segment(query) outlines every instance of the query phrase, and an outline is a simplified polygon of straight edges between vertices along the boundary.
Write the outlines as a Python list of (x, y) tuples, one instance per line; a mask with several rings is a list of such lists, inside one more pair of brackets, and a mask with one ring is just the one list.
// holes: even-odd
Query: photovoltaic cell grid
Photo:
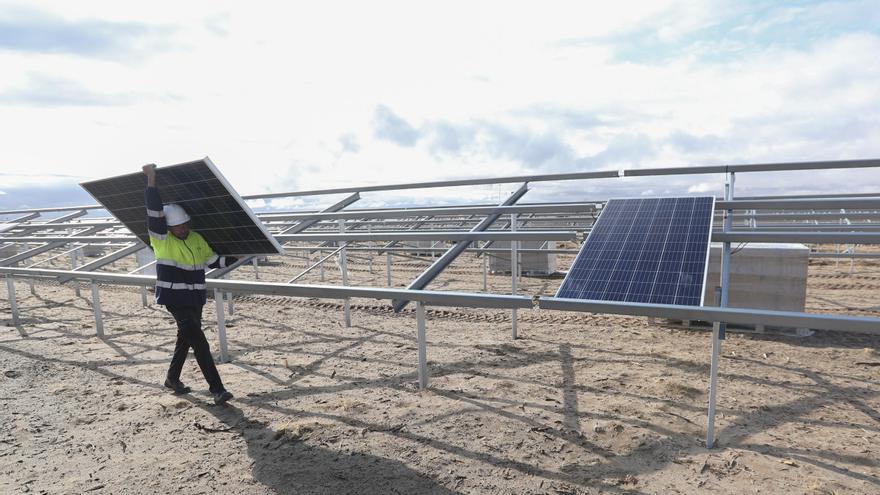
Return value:
[(613, 199), (608, 201), (556, 295), (563, 298), (702, 306), (714, 203), (714, 197), (680, 197), (675, 198)]
[[(200, 233), (219, 255), (235, 255), (278, 254), (284, 252), (280, 246), (211, 162), (207, 158), (197, 161), (158, 168), (156, 178), (159, 191), (164, 203), (177, 203), (184, 207), (191, 216), (191, 228)], [(144, 199), (146, 176), (141, 172), (87, 182), (81, 184), (94, 198), (141, 240), (149, 246)]]

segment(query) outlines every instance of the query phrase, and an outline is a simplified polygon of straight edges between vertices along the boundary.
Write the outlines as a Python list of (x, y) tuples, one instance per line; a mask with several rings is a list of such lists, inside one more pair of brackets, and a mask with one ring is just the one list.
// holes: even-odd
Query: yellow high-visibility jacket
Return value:
[(199, 233), (191, 230), (185, 240), (176, 237), (168, 230), (163, 211), (161, 198), (157, 188), (147, 187), (145, 193), (145, 200), (147, 212), (147, 224), (150, 242), (156, 258), (156, 300), (158, 304), (181, 306), (197, 306), (204, 305), (206, 301), (205, 267), (216, 268), (227, 266), (235, 261), (234, 257), (218, 256)]

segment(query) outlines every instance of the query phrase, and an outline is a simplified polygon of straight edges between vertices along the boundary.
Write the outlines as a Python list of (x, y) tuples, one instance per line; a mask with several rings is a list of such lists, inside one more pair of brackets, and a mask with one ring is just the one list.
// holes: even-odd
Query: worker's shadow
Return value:
[(215, 417), (225, 426), (207, 431), (221, 431), (239, 435), (246, 441), (249, 456), (252, 460), (252, 476), (258, 482), (280, 494), (386, 494), (390, 493), (411, 494), (457, 494), (398, 461), (366, 454), (350, 454), (312, 445), (300, 437), (300, 432), (275, 431), (265, 423), (247, 418), (242, 410), (231, 404), (219, 407), (203, 405), (203, 409)]

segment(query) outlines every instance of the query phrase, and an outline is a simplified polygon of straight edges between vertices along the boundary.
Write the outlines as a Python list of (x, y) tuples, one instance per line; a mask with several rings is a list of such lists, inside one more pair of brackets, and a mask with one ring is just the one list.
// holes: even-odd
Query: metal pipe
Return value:
[(11, 310), (12, 318), (12, 322), (14, 326), (20, 326), (20, 319), (18, 307), (16, 297), (15, 290), (14, 281), (12, 276), (7, 274), (6, 277), (7, 292)]
[(104, 338), (104, 333), (103, 322), (99, 291), (99, 284), (93, 280), (91, 284), (92, 299), (92, 303), (96, 326), (96, 333), (98, 338)]
[[(355, 210), (331, 213), (292, 213), (266, 214), (260, 217), (264, 221), (279, 221), (309, 219), (336, 220), (340, 218), (351, 220), (376, 219), (397, 219), (410, 217), (464, 215), (485, 215), (519, 213), (543, 213), (547, 214), (558, 213), (577, 213), (594, 212), (597, 208), (597, 202), (587, 203), (561, 203), (528, 205), (488, 206), (421, 207), (407, 208), (364, 210)], [(461, 220), (450, 221), (449, 223), (460, 222)]]
[(772, 232), (745, 232), (713, 233), (710, 239), (714, 242), (746, 242), (769, 243), (801, 243), (832, 244), (838, 242), (848, 244), (880, 244), (880, 233), (868, 232), (784, 232), (774, 231)]
[[(512, 295), (517, 295), (518, 261), (518, 255), (517, 251), (518, 245), (518, 241), (512, 240), (510, 249), (511, 257), (511, 273)], [(518, 322), (517, 313), (517, 309), (514, 307), (511, 311), (512, 333), (512, 339), (515, 340), (518, 338), (518, 330), (517, 326)], [(517, 228), (517, 214), (511, 214), (510, 227), (512, 232), (516, 232)]]
[[(711, 449), (715, 446), (714, 429), (716, 409), (718, 368), (720, 359), (721, 341), (725, 338), (726, 322), (715, 322), (713, 326), (710, 374), (710, 386), (707, 419), (707, 427), (706, 448)], [(722, 248), (721, 273), (721, 295), (718, 307), (724, 308), (728, 307), (729, 293), (729, 283), (731, 252), (731, 242), (724, 242)], [(725, 185), (725, 199), (729, 201), (733, 199), (735, 180), (735, 173), (729, 173), (729, 179)], [(726, 210), (723, 228), (726, 233), (730, 231), (732, 223), (732, 210)]]
[[(452, 247), (411, 283), (407, 288), (416, 290), (423, 289), (465, 250), (469, 247), (472, 239), (458, 243)], [(491, 226), (501, 215), (490, 215), (484, 219), (470, 231), (470, 234), (479, 234), (483, 235), (488, 234), (484, 230)], [(505, 200), (500, 206), (508, 206), (517, 202), (528, 190), (528, 184), (525, 183)], [(401, 311), (409, 301), (407, 300), (399, 300), (393, 302), (392, 306), (396, 313)], [(513, 233), (512, 236), (517, 234)]]
[(826, 199), (789, 199), (767, 200), (747, 200), (743, 199), (735, 200), (716, 201), (715, 210), (747, 210), (751, 209), (764, 210), (803, 210), (854, 209), (880, 209), (880, 198), (828, 198)]
[(307, 268), (299, 274), (286, 282), (289, 284), (292, 283), (299, 279), (308, 273), (320, 264), (322, 268), (321, 273), (322, 282), (323, 280), (323, 263), (327, 260), (346, 247), (349, 243), (344, 243), (344, 244), (329, 254)]
[(342, 188), (274, 193), (243, 196), (243, 199), (258, 199), (343, 193), (380, 191), (491, 184), (529, 182), (578, 180), (643, 176), (711, 174), (718, 173), (741, 172), (783, 171), (829, 169), (880, 167), (880, 159), (870, 159), (866, 160), (853, 160), (756, 164), (729, 165), (686, 167), (649, 168), (573, 173), (502, 177), (487, 179), (473, 179), (411, 183), (350, 188)]
[[(630, 315), (700, 321), (721, 321), (734, 324), (777, 326), (795, 328), (806, 328), (880, 335), (880, 318), (736, 308), (723, 308), (567, 299), (535, 296), (534, 299), (542, 309)], [(219, 289), (239, 293), (253, 293), (294, 297), (335, 299), (360, 298), (391, 300), (403, 298), (436, 306), (447, 306), (508, 309), (533, 307), (533, 297), (459, 292), (433, 291), (348, 286), (300, 285), (277, 283), (208, 279), (206, 283), (209, 290)], [(71, 275), (78, 280), (133, 286), (150, 286), (155, 284), (155, 277), (101, 272), (76, 272), (65, 270), (32, 269), (13, 267), (0, 267), (0, 275), (37, 278), (66, 276)]]
[[(348, 277), (346, 253), (346, 244), (343, 244), (340, 249), (339, 258), (339, 262), (342, 275), (342, 286), (348, 286)], [(346, 327), (351, 327), (351, 319), (350, 298), (344, 298), (344, 322)], [(345, 219), (339, 219), (339, 226), (340, 234), (345, 235)]]
[(214, 292), (216, 319), (218, 331), (219, 349), (219, 362), (224, 363), (229, 361), (226, 333), (225, 317), (222, 291), (216, 288), (215, 287)]
[(425, 389), (428, 385), (428, 374), (426, 358), (426, 319), (424, 302), (416, 302), (417, 328), (418, 364), (418, 369), (419, 389)]
[(858, 333), (874, 335), (880, 335), (880, 318), (857, 317), (746, 308), (723, 308), (606, 301), (567, 299), (551, 297), (539, 297), (538, 302), (540, 308), (556, 310), (616, 314), (664, 318), (676, 320), (686, 320), (712, 322), (716, 321), (733, 324), (774, 326), (792, 328), (805, 328)]
[(486, 240), (555, 240), (562, 241), (576, 239), (576, 231), (523, 231), (514, 233), (508, 232), (470, 230), (472, 231), (420, 232), (369, 233), (354, 233), (350, 232), (342, 234), (318, 233), (287, 235), (278, 236), (282, 241), (371, 241), (392, 239), (406, 241), (420, 240), (435, 241), (463, 241)]
[(392, 286), (392, 253), (386, 249), (388, 249), (387, 247), (383, 249), (387, 250), (386, 251), (386, 262), (387, 282), (387, 286), (390, 287)]

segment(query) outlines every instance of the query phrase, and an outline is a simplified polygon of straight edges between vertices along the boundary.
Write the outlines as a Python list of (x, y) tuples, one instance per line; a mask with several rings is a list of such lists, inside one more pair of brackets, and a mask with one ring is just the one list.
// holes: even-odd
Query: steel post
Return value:
[(392, 266), (391, 268), (392, 260), (392, 254), (390, 251), (385, 254), (387, 255), (386, 262), (387, 282), (387, 286), (390, 287), (392, 286)]
[(97, 282), (92, 282), (91, 286), (92, 298), (92, 303), (96, 325), (96, 333), (99, 338), (104, 338), (104, 333), (103, 322), (101, 306), (100, 302), (99, 285)]
[[(710, 376), (709, 405), (707, 417), (707, 427), (706, 448), (712, 449), (715, 445), (714, 431), (717, 395), (717, 379), (721, 346), (721, 340), (725, 338), (726, 322), (716, 322), (713, 326), (712, 349)], [(730, 242), (724, 242), (722, 253), (721, 280), (721, 294), (719, 307), (724, 308), (728, 306), (729, 298)], [(725, 198), (728, 202), (733, 199), (734, 191), (735, 174), (731, 172), (725, 186)], [(726, 233), (730, 231), (732, 220), (732, 210), (726, 210), (724, 220), (723, 228)]]
[(20, 323), (19, 312), (17, 304), (15, 291), (14, 280), (12, 276), (6, 275), (6, 280), (8, 295), (8, 299), (10, 304), (12, 317), (12, 322), (14, 326), (18, 326)]
[(223, 293), (219, 290), (215, 288), (214, 294), (216, 317), (218, 331), (219, 349), (219, 361), (222, 363), (228, 362), (228, 351), (226, 335), (225, 314), (224, 315)]
[(418, 377), (420, 389), (425, 389), (428, 384), (428, 373), (426, 359), (426, 320), (424, 303), (419, 301), (416, 305), (417, 323), (418, 358)]
[(488, 254), (483, 254), (482, 259), (483, 257), (483, 291), (488, 292), (487, 288), (488, 276)]
[[(511, 240), (511, 269), (512, 295), (517, 295), (518, 275), (518, 241), (514, 240)], [(518, 338), (518, 327), (517, 308), (511, 309), (512, 315), (512, 339), (515, 340)], [(517, 214), (511, 214), (511, 232), (516, 232), (517, 228)]]
[[(71, 269), (76, 270), (78, 263), (78, 256), (82, 253), (81, 248), (75, 250), (71, 252)], [(80, 287), (80, 283), (75, 281), (74, 286), (75, 296), (80, 297), (81, 296)]]
[[(348, 283), (347, 263), (345, 246), (344, 244), (339, 254), (339, 262), (342, 275), (342, 285), (347, 287)], [(343, 303), (344, 307), (344, 321), (346, 327), (351, 327), (350, 298), (345, 298)], [(345, 234), (345, 219), (339, 219), (339, 229), (341, 234)]]

